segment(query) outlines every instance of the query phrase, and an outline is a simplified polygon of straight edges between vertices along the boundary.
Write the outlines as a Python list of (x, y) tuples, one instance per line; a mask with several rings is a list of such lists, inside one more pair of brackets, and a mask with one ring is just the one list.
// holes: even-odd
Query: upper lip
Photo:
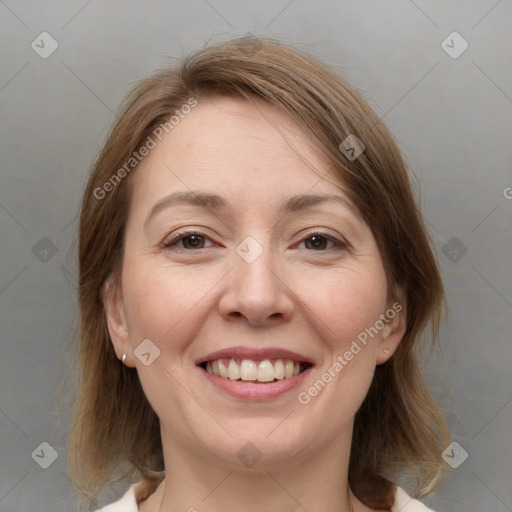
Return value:
[(267, 359), (289, 359), (295, 362), (306, 362), (312, 365), (314, 364), (311, 359), (299, 353), (284, 349), (275, 347), (265, 348), (251, 348), (240, 346), (222, 349), (211, 353), (196, 360), (195, 364), (199, 365), (205, 362), (225, 358), (232, 358), (247, 359), (255, 361), (259, 361)]

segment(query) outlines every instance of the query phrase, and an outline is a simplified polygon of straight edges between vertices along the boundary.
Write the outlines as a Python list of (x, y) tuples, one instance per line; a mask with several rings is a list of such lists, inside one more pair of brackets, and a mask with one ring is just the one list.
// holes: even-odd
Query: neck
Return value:
[(198, 512), (205, 510), (219, 512), (233, 509), (234, 504), (248, 512), (263, 510), (285, 512), (325, 512), (334, 510), (338, 512), (368, 511), (353, 495), (348, 488), (348, 468), (350, 449), (351, 432), (344, 432), (325, 446), (324, 450), (311, 453), (304, 451), (285, 461), (279, 461), (264, 465), (257, 464), (242, 471), (238, 465), (212, 461), (207, 454), (192, 450), (182, 444), (166, 442), (163, 434), (164, 455), (166, 477), (155, 492), (140, 507), (140, 512), (175, 512), (179, 511)]

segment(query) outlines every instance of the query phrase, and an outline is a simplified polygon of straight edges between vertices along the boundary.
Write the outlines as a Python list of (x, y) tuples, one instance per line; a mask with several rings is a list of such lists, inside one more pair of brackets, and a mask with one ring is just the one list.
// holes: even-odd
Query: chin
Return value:
[(209, 448), (212, 454), (220, 459), (233, 470), (250, 469), (261, 471), (273, 469), (277, 466), (289, 464), (309, 444), (306, 439), (292, 438), (284, 429), (281, 433), (276, 426), (280, 422), (266, 420), (264, 424), (260, 422), (261, 429), (254, 425), (248, 429), (235, 430), (227, 429), (234, 438), (224, 439), (224, 443), (211, 444), (211, 435), (208, 439)]

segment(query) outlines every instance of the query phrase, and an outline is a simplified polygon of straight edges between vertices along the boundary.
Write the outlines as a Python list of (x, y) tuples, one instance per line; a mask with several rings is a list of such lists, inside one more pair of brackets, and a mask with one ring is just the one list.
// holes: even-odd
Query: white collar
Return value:
[[(405, 490), (397, 486), (395, 502), (390, 512), (434, 512), (419, 501), (410, 497)], [(119, 500), (96, 511), (97, 512), (139, 512), (135, 496), (136, 487), (142, 483), (140, 482), (133, 484)]]

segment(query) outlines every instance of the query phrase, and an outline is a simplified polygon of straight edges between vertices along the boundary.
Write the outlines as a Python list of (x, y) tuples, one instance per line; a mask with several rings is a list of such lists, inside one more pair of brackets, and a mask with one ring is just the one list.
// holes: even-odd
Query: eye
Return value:
[(162, 245), (162, 248), (167, 249), (174, 247), (181, 249), (187, 250), (192, 249), (201, 249), (209, 247), (213, 245), (213, 243), (209, 246), (205, 245), (206, 241), (210, 241), (208, 237), (200, 233), (194, 232), (182, 232), (175, 235), (170, 239), (165, 241)]
[[(192, 232), (180, 232), (174, 235), (169, 239), (163, 242), (162, 248), (165, 249), (175, 248), (179, 250), (183, 250), (204, 249), (215, 245), (207, 236), (200, 233)], [(306, 249), (321, 252), (333, 249), (343, 250), (348, 248), (346, 243), (330, 235), (319, 232), (314, 232), (309, 234), (301, 241), (299, 245), (304, 244)]]
[(330, 249), (336, 248), (341, 249), (347, 248), (347, 244), (340, 240), (330, 235), (324, 233), (318, 232), (307, 234), (307, 237), (302, 240), (301, 244), (304, 243), (307, 249), (312, 249), (316, 251), (324, 251)]

